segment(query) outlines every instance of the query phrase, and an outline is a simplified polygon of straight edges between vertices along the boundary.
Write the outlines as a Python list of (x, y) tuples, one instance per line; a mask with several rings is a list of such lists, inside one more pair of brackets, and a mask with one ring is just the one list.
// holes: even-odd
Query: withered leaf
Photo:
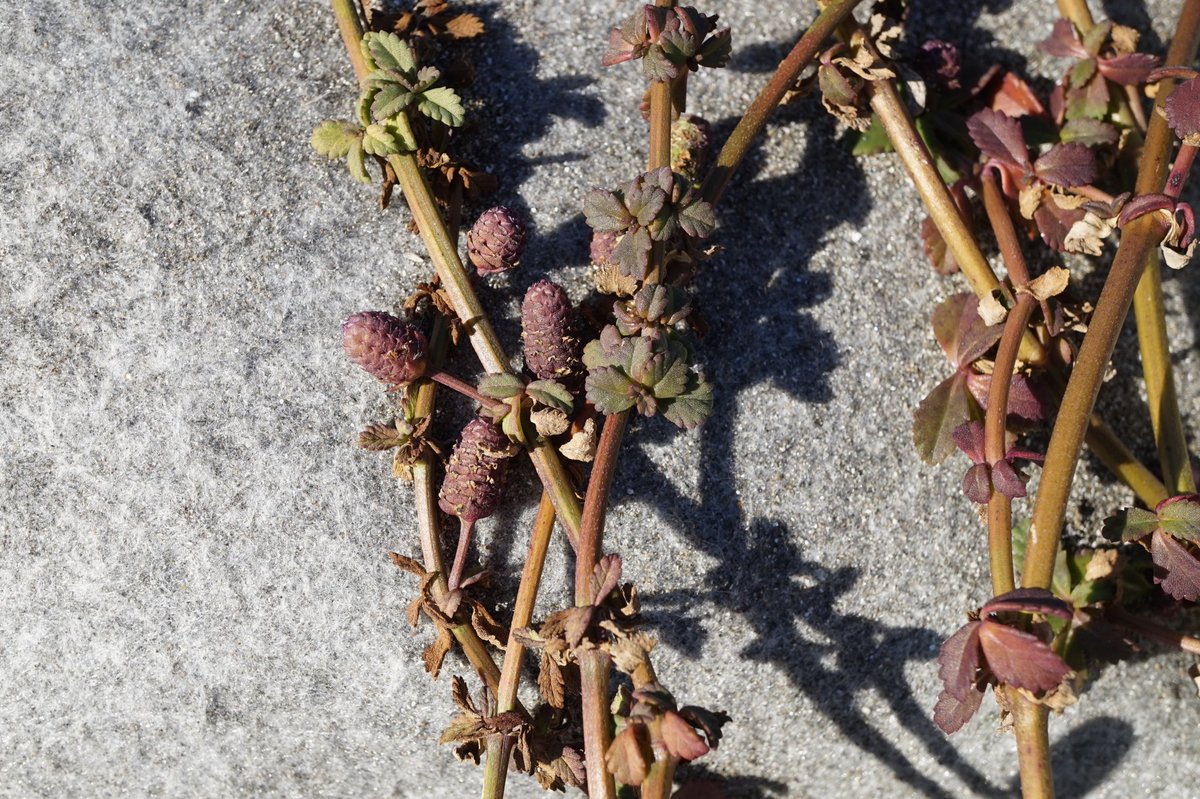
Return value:
[(426, 670), (434, 680), (438, 678), (443, 661), (451, 648), (453, 639), (451, 633), (443, 626), (437, 625), (437, 636), (433, 642), (427, 646), (423, 653), (422, 657)]
[(507, 630), (495, 620), (481, 603), (472, 601), (471, 620), (472, 627), (480, 637), (498, 649), (505, 649), (504, 641), (507, 637)]
[(1037, 693), (1049, 691), (1059, 685), (1070, 672), (1070, 668), (1048, 645), (1035, 635), (992, 620), (984, 620), (979, 627), (979, 642), (989, 670), (1003, 683)]
[(445, 24), (445, 31), (453, 39), (464, 39), (477, 37), (484, 32), (484, 25), (480, 18), (470, 12), (463, 12), (448, 20)]
[(477, 740), (488, 733), (487, 727), (482, 718), (477, 715), (463, 713), (454, 717), (442, 733), (439, 739), (439, 745), (453, 742), (466, 742)]
[(456, 674), (452, 679), (452, 699), (456, 705), (463, 711), (470, 714), (479, 715), (479, 710), (475, 705), (471, 697), (465, 679)]
[(695, 731), (691, 724), (675, 711), (668, 710), (662, 715), (660, 731), (663, 744), (669, 753), (674, 756), (686, 761), (695, 760), (710, 751), (708, 746)]
[(628, 725), (615, 736), (605, 756), (606, 768), (624, 785), (639, 786), (645, 779), (653, 759), (648, 729), (642, 724), (635, 723)]
[(723, 711), (710, 711), (704, 708), (696, 706), (685, 706), (679, 709), (679, 714), (695, 727), (701, 730), (707, 739), (708, 746), (714, 749), (718, 748), (722, 735), (723, 726), (731, 721), (731, 717)]
[(1178, 600), (1197, 601), (1200, 597), (1200, 562), (1185, 545), (1158, 529), (1152, 536), (1150, 550), (1154, 565), (1154, 579), (1167, 594)]
[(566, 643), (572, 648), (579, 647), (586, 637), (597, 610), (595, 605), (590, 606), (582, 606), (569, 609), (564, 617), (564, 631)]
[(563, 709), (565, 702), (565, 679), (562, 667), (556, 662), (549, 652), (543, 651), (541, 656), (538, 680), (539, 691), (547, 703), (556, 709)]
[(609, 652), (617, 669), (625, 674), (631, 674), (646, 661), (648, 655), (656, 644), (656, 640), (651, 636), (642, 632), (633, 632), (620, 636), (616, 636), (609, 646)]

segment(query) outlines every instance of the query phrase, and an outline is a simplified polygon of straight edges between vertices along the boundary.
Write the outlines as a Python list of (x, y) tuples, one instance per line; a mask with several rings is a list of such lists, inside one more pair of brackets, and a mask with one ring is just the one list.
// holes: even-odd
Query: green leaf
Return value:
[(362, 141), (359, 140), (353, 143), (347, 154), (347, 165), (352, 176), (357, 182), (368, 184), (372, 182), (369, 174), (366, 169), (364, 161), (364, 147)]
[(852, 150), (852, 156), (864, 156), (892, 152), (894, 148), (877, 115), (872, 114), (870, 127), (865, 131), (857, 135), (857, 139)]
[(671, 61), (659, 46), (650, 46), (642, 58), (642, 67), (643, 75), (649, 80), (655, 82), (667, 82), (676, 78), (680, 72), (680, 67)]
[(363, 149), (369, 154), (383, 157), (398, 152), (396, 137), (382, 124), (373, 124), (366, 128), (362, 141)]
[(574, 401), (570, 391), (564, 386), (554, 380), (537, 380), (528, 384), (525, 389), (527, 394), (535, 400), (545, 406), (569, 412), (573, 409)]
[(410, 105), (413, 100), (414, 96), (409, 90), (397, 83), (390, 83), (374, 94), (371, 104), (371, 116), (377, 120), (383, 120), (392, 117)]
[(1130, 541), (1137, 540), (1153, 532), (1159, 525), (1159, 517), (1150, 511), (1136, 508), (1126, 508), (1119, 511), (1113, 516), (1106, 519), (1103, 525), (1103, 535), (1110, 540)]
[(600, 413), (611, 414), (621, 413), (634, 405), (636, 396), (633, 382), (617, 368), (609, 367), (600, 367), (590, 371), (585, 381), (587, 397)]
[(515, 375), (506, 373), (500, 374), (489, 374), (481, 379), (478, 386), (479, 392), (486, 396), (498, 399), (508, 399), (524, 392), (526, 387), (523, 381)]
[(678, 224), (685, 234), (691, 237), (701, 239), (707, 238), (714, 231), (716, 222), (714, 210), (711, 204), (702, 200), (691, 203), (680, 210), (678, 216)]
[(363, 53), (374, 66), (381, 69), (395, 69), (406, 73), (413, 72), (416, 68), (416, 61), (412, 50), (406, 42), (394, 33), (386, 32), (371, 32), (364, 36), (362, 42)]
[(1068, 79), (1071, 86), (1081, 87), (1085, 85), (1092, 77), (1095, 74), (1097, 65), (1095, 60), (1091, 59), (1078, 61), (1070, 71)]
[(457, 127), (462, 125), (465, 118), (465, 113), (458, 95), (451, 89), (447, 87), (437, 87), (424, 91), (419, 95), (418, 104), (418, 110), (425, 115), (450, 127)]
[(311, 138), (311, 145), (319, 153), (330, 158), (340, 158), (345, 157), (361, 133), (361, 128), (353, 123), (342, 120), (325, 120), (315, 128)]
[(1200, 542), (1200, 501), (1195, 498), (1183, 499), (1176, 498), (1172, 501), (1164, 502), (1158, 507), (1157, 518), (1162, 530), (1166, 533), (1178, 539), (1195, 542)]
[(663, 416), (676, 425), (685, 429), (689, 429), (699, 426), (711, 415), (713, 403), (712, 386), (705, 380), (697, 375), (697, 381), (695, 387), (687, 393), (673, 399), (665, 401), (660, 405)]
[(372, 88), (362, 90), (356, 105), (356, 114), (360, 124), (363, 128), (371, 124), (372, 120), (370, 111), (376, 90)]
[(1092, 147), (1116, 144), (1119, 138), (1119, 134), (1115, 126), (1098, 120), (1082, 118), (1071, 120), (1065, 124), (1060, 133), (1060, 140), (1064, 143), (1077, 143)]
[(688, 364), (681, 358), (670, 361), (666, 361), (665, 354), (660, 357), (670, 365), (651, 387), (656, 398), (663, 399), (669, 399), (682, 395), (687, 388), (691, 372)]
[(937, 386), (923, 399), (914, 413), (913, 428), (913, 440), (921, 459), (932, 466), (941, 462), (956, 449), (952, 436), (954, 429), (966, 422), (981, 416), (977, 406), (967, 387), (965, 374), (957, 372)]

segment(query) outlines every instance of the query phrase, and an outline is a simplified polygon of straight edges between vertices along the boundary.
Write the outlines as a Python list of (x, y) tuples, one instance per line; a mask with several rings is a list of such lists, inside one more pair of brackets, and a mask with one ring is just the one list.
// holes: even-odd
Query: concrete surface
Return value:
[[(430, 270), (399, 206), (380, 214), (373, 196), (307, 147), (315, 122), (348, 113), (354, 87), (327, 5), (315, 0), (149, 3), (19, 0), (0, 9), (0, 548), (0, 796), (205, 796), (474, 796), (482, 777), (434, 741), (451, 714), (448, 674), (432, 685), (418, 661), (430, 628), (411, 633), (402, 617), (415, 585), (386, 561), (386, 551), (417, 552), (409, 488), (392, 483), (386, 460), (351, 446), (358, 426), (386, 414), (388, 398), (341, 356), (337, 323), (352, 310), (393, 307)], [(1015, 775), (1012, 739), (996, 734), (993, 702), (963, 731), (948, 740), (929, 722), (937, 688), (935, 648), (987, 594), (985, 541), (974, 511), (958, 492), (962, 461), (936, 469), (920, 464), (909, 441), (910, 411), (945, 366), (927, 327), (932, 305), (959, 285), (931, 274), (918, 247), (916, 198), (891, 157), (852, 161), (832, 122), (810, 100), (784, 111), (720, 208), (722, 254), (698, 286), (713, 331), (701, 347), (718, 392), (717, 415), (703, 430), (679, 436), (660, 421), (635, 424), (623, 456), (608, 540), (644, 593), (662, 678), (685, 701), (728, 710), (735, 718), (719, 751), (686, 774), (722, 779), (730, 796), (1009, 796)], [(644, 157), (644, 126), (634, 109), (642, 88), (631, 67), (599, 70), (606, 29), (633, 6), (604, 0), (568, 5), (533, 0), (479, 6), (491, 30), (480, 52), (475, 110), (484, 112), (474, 147), (501, 176), (501, 198), (528, 209), (534, 234), (523, 271), (484, 293), (514, 350), (516, 299), (533, 280), (552, 275), (580, 299), (588, 289), (581, 192), (623, 180)], [(1197, 702), (1184, 657), (1159, 654), (1104, 671), (1076, 706), (1051, 724), (1062, 797), (1184, 796), (1195, 787)], [(716, 7), (734, 28), (734, 66), (692, 81), (691, 105), (726, 131), (814, 9), (810, 3), (735, 1)], [(914, 32), (951, 39), (980, 55), (1018, 61), (1049, 28), (1050, 1), (915, 4)], [(512, 508), (481, 527), (481, 554), (511, 596), (535, 499), (533, 478), (521, 467)], [(1185, 418), (1198, 420), (1196, 278), (1188, 271), (1166, 281)], [(1071, 532), (1092, 535), (1107, 511), (1131, 497), (1086, 463)], [(1127, 437), (1148, 440), (1135, 366), (1121, 371), (1102, 400)], [(1168, 35), (1177, 2), (1105, 4), (1118, 19), (1153, 26), (1152, 45)], [(541, 609), (564, 604), (567, 554), (554, 545)], [(513, 777), (510, 796), (538, 795), (531, 780)], [(453, 367), (467, 375), (475, 366), (466, 354)]]

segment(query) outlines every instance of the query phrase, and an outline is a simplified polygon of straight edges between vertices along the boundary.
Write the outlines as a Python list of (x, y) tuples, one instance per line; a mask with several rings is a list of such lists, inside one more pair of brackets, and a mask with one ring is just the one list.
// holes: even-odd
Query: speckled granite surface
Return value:
[[(400, 208), (380, 213), (372, 196), (307, 148), (313, 123), (348, 111), (353, 80), (326, 4), (304, 0), (149, 3), (19, 0), (0, 9), (0, 556), (0, 796), (471, 796), (482, 778), (434, 743), (451, 712), (447, 676), (431, 685), (418, 659), (430, 631), (409, 632), (402, 613), (415, 588), (383, 555), (417, 550), (409, 489), (392, 482), (385, 460), (351, 447), (358, 425), (383, 413), (388, 399), (340, 356), (338, 321), (354, 309), (392, 307), (430, 270)], [(958, 492), (959, 469), (922, 466), (909, 443), (910, 411), (943, 366), (926, 321), (933, 303), (957, 288), (931, 274), (918, 247), (919, 206), (898, 165), (888, 157), (852, 161), (831, 120), (810, 100), (783, 111), (720, 208), (722, 254), (697, 287), (712, 329), (702, 348), (718, 396), (716, 417), (702, 430), (678, 436), (659, 420), (636, 424), (621, 463), (608, 539), (644, 592), (662, 678), (686, 701), (727, 709), (735, 717), (720, 750), (691, 772), (723, 779), (730, 796), (1003, 796), (1014, 790), (1013, 741), (994, 732), (994, 709), (948, 740), (932, 726), (936, 646), (986, 594), (986, 554), (979, 521)], [(482, 116), (475, 147), (500, 173), (502, 198), (527, 210), (534, 233), (523, 270), (485, 294), (514, 344), (516, 299), (533, 280), (552, 275), (580, 299), (588, 287), (580, 194), (592, 184), (616, 184), (643, 158), (644, 125), (634, 110), (642, 88), (630, 69), (599, 70), (605, 30), (629, 5), (593, 0), (571, 6), (531, 0), (479, 6), (492, 31), (478, 59)], [(1195, 783), (1197, 700), (1182, 657), (1157, 655), (1106, 670), (1052, 731), (1062, 797), (1184, 796)], [(814, 9), (811, 3), (736, 1), (716, 7), (735, 30), (733, 68), (693, 80), (692, 105), (726, 131)], [(1030, 46), (1047, 31), (1052, 2), (915, 3), (913, 30), (1046, 72), (1050, 63)], [(1199, 418), (1196, 279), (1187, 271), (1167, 280), (1170, 331), (1190, 430)], [(516, 477), (516, 505), (481, 527), (480, 553), (511, 595), (534, 503), (534, 482), (524, 467)], [(1083, 507), (1068, 522), (1085, 535), (1128, 494), (1086, 463), (1079, 479)], [(1147, 439), (1135, 368), (1120, 372), (1102, 400), (1127, 437)], [(1105, 3), (1110, 13), (1166, 36), (1178, 3)], [(567, 556), (560, 542), (552, 549), (542, 609), (563, 603)], [(538, 795), (530, 780), (513, 778), (510, 796)]]

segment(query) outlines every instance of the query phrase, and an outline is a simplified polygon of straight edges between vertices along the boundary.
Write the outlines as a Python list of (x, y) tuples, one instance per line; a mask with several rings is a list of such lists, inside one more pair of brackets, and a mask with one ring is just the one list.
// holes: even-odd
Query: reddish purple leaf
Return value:
[(996, 491), (1010, 498), (1020, 498), (1026, 496), (1026, 487), (1023, 479), (1008, 459), (1002, 459), (991, 465), (991, 478)]
[(968, 468), (964, 476), (962, 486), (964, 495), (971, 501), (984, 506), (990, 502), (993, 491), (990, 467), (985, 463), (977, 463)]
[(1200, 77), (1179, 84), (1165, 101), (1165, 111), (1169, 124), (1178, 136), (1182, 139), (1200, 134)]
[(1159, 64), (1159, 58), (1145, 53), (1132, 53), (1111, 58), (1103, 58), (1099, 59), (1098, 67), (1101, 74), (1106, 78), (1116, 83), (1124, 85), (1136, 85), (1146, 82), (1150, 74)]
[(1027, 170), (1030, 166), (1028, 149), (1019, 123), (1005, 114), (989, 109), (984, 109), (967, 120), (968, 131), (976, 146), (985, 157), (1015, 168)]
[(949, 735), (961, 729), (979, 709), (985, 692), (974, 687), (964, 699), (959, 699), (944, 691), (940, 694), (934, 710), (933, 721), (945, 733)]
[(979, 665), (981, 651), (979, 641), (980, 621), (970, 621), (958, 630), (941, 645), (938, 659), (940, 676), (946, 693), (958, 699), (966, 699), (969, 693), (974, 690), (976, 672)]
[(1063, 251), (1065, 238), (1073, 225), (1084, 217), (1085, 213), (1082, 209), (1065, 209), (1060, 207), (1051, 199), (1046, 199), (1037, 208), (1034, 213), (1034, 220), (1045, 243), (1053, 249), (1059, 252)]
[(988, 668), (998, 680), (1006, 684), (1038, 693), (1048, 691), (1058, 686), (1070, 671), (1069, 667), (1049, 646), (1036, 636), (992, 620), (981, 621), (979, 640)]
[(1062, 187), (1070, 187), (1090, 184), (1096, 177), (1096, 164), (1094, 154), (1083, 144), (1057, 144), (1035, 161), (1034, 170), (1041, 179), (1050, 184)]
[(953, 439), (956, 446), (975, 464), (985, 463), (985, 432), (983, 423), (973, 420), (958, 426), (953, 432)]
[(1003, 325), (987, 326), (980, 317), (978, 311), (978, 300), (974, 294), (961, 293), (950, 296), (936, 307), (932, 317), (932, 324), (935, 336), (951, 363), (957, 368), (968, 366), (987, 352), (999, 339), (1003, 331)]
[(992, 82), (990, 98), (984, 98), (988, 107), (995, 111), (1000, 112), (1014, 119), (1027, 115), (1040, 116), (1044, 114), (1045, 110), (1037, 96), (1027, 82), (1011, 71), (1002, 71), (998, 80), (981, 81), (981, 85)]
[[(1013, 375), (1010, 385), (1007, 409), (1009, 420), (1015, 419), (1028, 424), (1037, 423), (1045, 420), (1047, 415), (1047, 404), (1045, 399), (1024, 374), (1019, 373)], [(986, 412), (992, 376), (975, 373), (968, 376), (968, 389)]]
[(709, 748), (691, 725), (676, 712), (668, 710), (664, 713), (661, 723), (661, 732), (663, 743), (669, 753), (685, 761), (695, 760), (708, 752)]
[(1073, 25), (1069, 20), (1060, 18), (1056, 21), (1051, 34), (1047, 39), (1039, 43), (1039, 47), (1045, 52), (1052, 56), (1063, 58), (1081, 59), (1091, 57), (1083, 46)]
[(1185, 545), (1158, 529), (1152, 536), (1150, 549), (1154, 567), (1154, 579), (1165, 592), (1177, 600), (1197, 601), (1200, 597), (1200, 562)]
[(1056, 616), (1065, 620), (1072, 619), (1072, 614), (1065, 602), (1054, 596), (1049, 590), (1038, 588), (1020, 588), (992, 598), (979, 611), (984, 616), (1000, 612), (1013, 612), (1036, 613)]

